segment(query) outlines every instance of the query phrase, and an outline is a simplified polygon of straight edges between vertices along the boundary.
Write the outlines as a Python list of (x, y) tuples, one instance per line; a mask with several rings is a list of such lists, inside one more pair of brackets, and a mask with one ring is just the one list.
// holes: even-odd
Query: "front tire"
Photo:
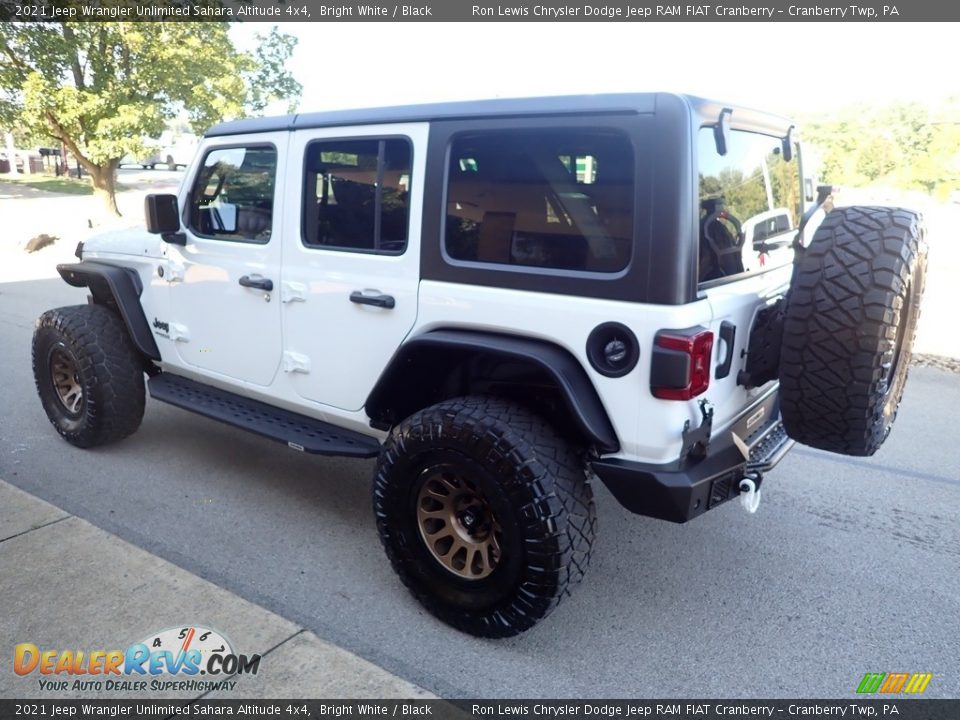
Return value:
[(133, 433), (140, 426), (145, 406), (144, 373), (142, 361), (134, 347), (120, 318), (106, 307), (95, 305), (65, 307), (48, 311), (37, 320), (32, 347), (34, 379), (43, 407), (50, 421), (62, 437), (77, 447), (88, 448), (119, 440)]
[(381, 452), (373, 487), (373, 505), (381, 541), (399, 578), (428, 611), (453, 627), (476, 636), (496, 638), (517, 635), (548, 615), (581, 579), (589, 562), (596, 531), (595, 507), (581, 457), (541, 418), (513, 403), (496, 398), (468, 397), (443, 402), (414, 414), (394, 429)]

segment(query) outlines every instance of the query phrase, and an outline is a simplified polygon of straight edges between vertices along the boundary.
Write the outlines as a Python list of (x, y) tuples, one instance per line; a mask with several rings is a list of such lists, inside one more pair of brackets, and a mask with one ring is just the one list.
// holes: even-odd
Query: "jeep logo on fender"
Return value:
[(169, 334), (169, 323), (160, 321), (155, 318), (153, 323), (153, 327), (161, 331), (162, 333)]

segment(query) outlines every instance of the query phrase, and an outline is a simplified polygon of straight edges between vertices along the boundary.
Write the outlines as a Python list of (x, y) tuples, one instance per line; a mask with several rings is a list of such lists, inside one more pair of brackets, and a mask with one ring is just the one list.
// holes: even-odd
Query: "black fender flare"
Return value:
[(411, 367), (441, 368), (436, 359), (448, 357), (451, 352), (462, 357), (480, 353), (510, 361), (526, 362), (545, 372), (557, 385), (570, 415), (577, 427), (600, 453), (618, 452), (620, 446), (616, 433), (598, 394), (582, 365), (570, 352), (552, 343), (528, 338), (492, 333), (462, 330), (436, 330), (413, 337), (398, 349), (367, 398), (365, 408), (374, 426), (386, 428), (421, 408), (416, 402), (417, 388), (411, 381)]
[(72, 286), (89, 288), (94, 299), (98, 303), (115, 308), (122, 319), (134, 344), (141, 353), (153, 361), (161, 360), (160, 354), (139, 299), (142, 293), (143, 286), (139, 276), (133, 269), (96, 261), (84, 261), (79, 263), (57, 265), (57, 270), (65, 282)]

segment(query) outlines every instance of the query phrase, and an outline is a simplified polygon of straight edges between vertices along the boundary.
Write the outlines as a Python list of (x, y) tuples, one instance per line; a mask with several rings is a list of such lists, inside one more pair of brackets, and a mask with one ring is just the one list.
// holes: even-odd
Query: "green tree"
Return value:
[(927, 154), (915, 161), (913, 167), (924, 188), (943, 200), (953, 192), (960, 190), (960, 110), (956, 114), (957, 120), (941, 122), (933, 125), (934, 133)]
[(864, 140), (856, 156), (856, 170), (868, 183), (881, 180), (897, 169), (903, 160), (903, 153), (900, 146), (895, 139), (880, 133), (873, 133)]
[(799, 221), (801, 214), (799, 169), (796, 157), (788, 162), (784, 161), (782, 155), (778, 152), (772, 152), (767, 155), (767, 165), (769, 169), (774, 208), (787, 208), (790, 212), (791, 221), (795, 226)]
[(875, 184), (907, 190), (920, 189), (945, 197), (955, 190), (960, 182), (960, 98), (952, 97), (927, 106), (912, 102), (897, 102), (876, 106), (857, 105), (835, 111), (827, 115), (808, 116), (803, 124), (803, 136), (808, 143), (816, 147), (822, 159), (821, 179), (836, 184), (853, 186)]
[(27, 133), (46, 136), (64, 145), (88, 173), (95, 190), (112, 213), (119, 214), (115, 198), (115, 173), (122, 156), (143, 152), (143, 137), (160, 135), (166, 122), (184, 112), (198, 135), (217, 122), (262, 110), (268, 102), (285, 99), (294, 102), (302, 88), (285, 67), (297, 40), (273, 28), (269, 34), (258, 36), (258, 48), (252, 53), (240, 51), (230, 42), (227, 23), (205, 22), (161, 22), (0, 23), (0, 124), (24, 128)]

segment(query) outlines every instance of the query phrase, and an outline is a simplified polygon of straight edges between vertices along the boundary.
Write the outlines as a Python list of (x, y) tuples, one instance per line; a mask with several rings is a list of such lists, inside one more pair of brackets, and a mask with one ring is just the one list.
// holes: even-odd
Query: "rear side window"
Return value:
[(726, 156), (720, 156), (716, 150), (713, 127), (700, 129), (698, 144), (699, 169), (700, 231), (699, 280), (705, 282), (732, 276), (758, 272), (790, 262), (793, 256), (791, 245), (801, 210), (798, 160), (784, 161), (779, 138), (732, 130)]
[(306, 149), (306, 183), (303, 214), (303, 242), (309, 247), (389, 254), (400, 254), (406, 249), (408, 234), (412, 151), (408, 140), (399, 138), (369, 139), (314, 141)]
[(247, 242), (268, 243), (272, 231), (277, 152), (273, 146), (216, 148), (207, 152), (191, 192), (188, 213), (188, 225), (195, 234), (207, 238)]
[(634, 222), (635, 191), (633, 146), (627, 136), (618, 132), (574, 129), (547, 129), (536, 131), (487, 132), (455, 136), (449, 152), (446, 198), (445, 251), (450, 260), (588, 272), (616, 272), (624, 269), (630, 261)]

